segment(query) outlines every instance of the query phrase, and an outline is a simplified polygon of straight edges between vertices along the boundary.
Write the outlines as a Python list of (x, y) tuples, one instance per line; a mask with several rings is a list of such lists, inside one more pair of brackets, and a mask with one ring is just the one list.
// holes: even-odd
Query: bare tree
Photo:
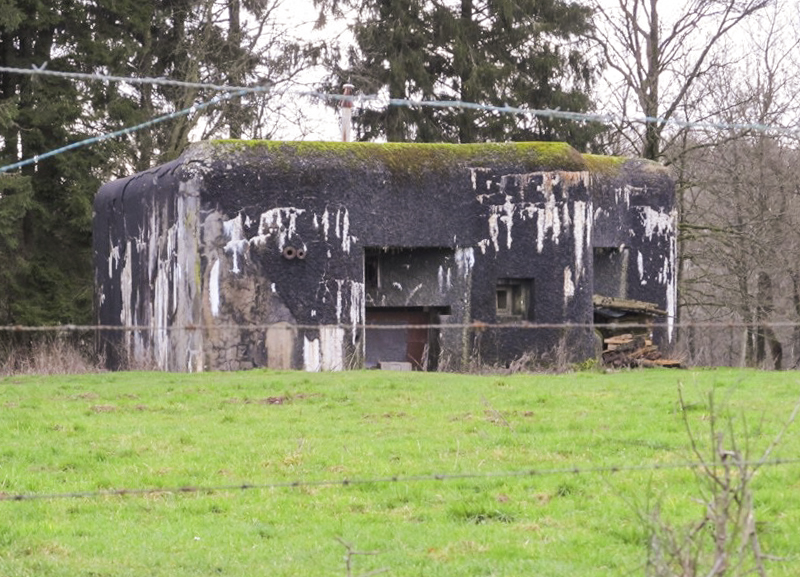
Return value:
[(723, 64), (714, 50), (725, 37), (751, 15), (767, 7), (773, 0), (688, 0), (680, 10), (675, 12), (674, 2), (660, 2), (656, 0), (589, 0), (596, 13), (597, 28), (594, 37), (605, 65), (618, 74), (619, 80), (609, 86), (623, 119), (635, 111), (646, 117), (659, 120), (645, 123), (643, 127), (626, 120), (616, 128), (634, 154), (653, 160), (663, 160), (665, 151), (670, 149), (674, 133), (665, 141), (665, 122), (673, 119), (687, 102), (697, 81)]
[[(793, 257), (800, 248), (800, 191), (796, 184), (800, 178), (800, 154), (796, 119), (800, 109), (795, 97), (800, 77), (800, 65), (795, 54), (800, 43), (789, 10), (779, 1), (749, 28), (752, 43), (739, 68), (720, 70), (708, 80), (710, 105), (719, 111), (714, 118), (729, 128), (691, 136), (693, 141), (704, 144), (685, 155), (683, 166), (692, 184), (683, 193), (683, 221), (684, 263), (681, 289), (684, 320), (720, 320), (748, 324), (733, 334), (726, 351), (720, 345), (700, 356), (705, 363), (735, 364), (776, 368), (796, 363), (800, 352), (800, 328), (775, 330), (769, 324), (778, 320), (800, 322), (800, 270)], [(691, 345), (691, 353), (700, 353)], [(783, 130), (769, 128), (783, 126)]]

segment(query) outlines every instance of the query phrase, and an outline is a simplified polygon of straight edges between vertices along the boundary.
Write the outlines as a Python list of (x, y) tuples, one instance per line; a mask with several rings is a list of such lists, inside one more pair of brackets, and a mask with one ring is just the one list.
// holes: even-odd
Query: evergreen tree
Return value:
[[(0, 66), (27, 69), (45, 64), (52, 70), (140, 77), (162, 77), (195, 82), (251, 84), (257, 76), (266, 75), (275, 84), (307, 64), (316, 49), (295, 43), (274, 26), (273, 0), (13, 0), (0, 0)], [(190, 115), (140, 131), (124, 138), (74, 150), (0, 176), (0, 324), (91, 323), (93, 292), (91, 241), (93, 196), (103, 182), (141, 170), (179, 155), (202, 116)], [(65, 145), (143, 122), (212, 98), (213, 92), (183, 87), (69, 80), (55, 77), (0, 73), (0, 166), (31, 158)], [(255, 131), (253, 124), (265, 99), (263, 94), (211, 110), (211, 116), (204, 116), (207, 136), (235, 136)]]
[[(88, 168), (93, 152), (85, 151), (28, 166), (13, 175), (4, 175), (0, 181), (0, 219), (4, 228), (0, 246), (3, 292), (0, 296), (0, 321), (26, 324), (35, 323), (82, 322), (90, 320), (91, 288), (90, 247), (91, 231), (91, 200), (99, 182)], [(0, 162), (5, 164), (21, 157), (30, 158), (66, 144), (77, 137), (72, 128), (83, 112), (77, 88), (69, 81), (46, 77), (15, 76), (6, 73), (0, 80), (0, 108), (6, 112), (0, 125)], [(67, 20), (66, 3), (54, 2), (45, 10), (37, 0), (6, 1), (7, 17), (0, 20), (0, 58), (5, 66), (31, 68), (48, 62), (72, 70), (73, 60), (66, 50), (60, 53), (56, 47), (64, 43)]]
[[(593, 105), (590, 97), (594, 69), (585, 55), (584, 38), (591, 29), (591, 11), (576, 3), (565, 0), (460, 0), (453, 2), (430, 0), (378, 0), (361, 3), (357, 23), (352, 27), (357, 46), (350, 52), (349, 69), (333, 71), (338, 81), (351, 80), (361, 91), (383, 93), (392, 98), (453, 100), (498, 106), (511, 106), (534, 109), (547, 108), (586, 112)], [(600, 129), (597, 125), (465, 109), (408, 108), (391, 106), (383, 110), (362, 110), (355, 120), (360, 139), (384, 137), (391, 141), (440, 141), (463, 142), (518, 140), (565, 140), (584, 150)]]

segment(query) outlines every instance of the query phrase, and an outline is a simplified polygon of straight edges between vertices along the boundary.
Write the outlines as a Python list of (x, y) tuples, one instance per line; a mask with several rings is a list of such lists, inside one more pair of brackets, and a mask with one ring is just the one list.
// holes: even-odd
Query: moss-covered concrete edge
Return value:
[(653, 177), (664, 177), (671, 178), (673, 174), (672, 169), (657, 162), (636, 157), (614, 156), (609, 156), (593, 154), (582, 154), (587, 168), (594, 176), (614, 179), (618, 177), (629, 178), (632, 174), (647, 175)]
[(623, 156), (609, 156), (594, 154), (582, 154), (583, 158), (587, 168), (590, 172), (601, 175), (612, 176), (619, 174), (624, 166), (631, 158)]
[(355, 168), (374, 167), (376, 162), (393, 172), (411, 173), (423, 171), (443, 171), (472, 166), (514, 166), (524, 170), (547, 170), (584, 171), (590, 168), (584, 157), (568, 144), (561, 142), (485, 143), (476, 144), (418, 143), (350, 143), (305, 141), (225, 140), (213, 140), (191, 144), (185, 154), (186, 159), (227, 160), (234, 158), (240, 162), (257, 161), (288, 169), (313, 161), (327, 167), (340, 166)]

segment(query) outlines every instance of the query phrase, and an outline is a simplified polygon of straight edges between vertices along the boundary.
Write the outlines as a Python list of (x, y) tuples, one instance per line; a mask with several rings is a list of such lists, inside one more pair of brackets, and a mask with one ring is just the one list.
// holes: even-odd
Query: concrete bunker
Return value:
[(658, 337), (669, 342), (675, 302), (675, 262), (674, 185), (667, 171), (652, 162), (582, 155), (562, 143), (519, 143), (478, 145), (262, 142), (216, 141), (193, 145), (172, 163), (103, 186), (96, 197), (94, 240), (98, 323), (130, 328), (102, 333), (101, 345), (112, 367), (144, 363), (175, 371), (248, 369), (253, 367), (302, 368), (310, 371), (383, 366), (430, 370), (457, 370), (472, 362), (506, 364), (525, 354), (543, 354), (564, 343), (575, 361), (594, 356), (595, 294), (647, 301), (668, 312)]

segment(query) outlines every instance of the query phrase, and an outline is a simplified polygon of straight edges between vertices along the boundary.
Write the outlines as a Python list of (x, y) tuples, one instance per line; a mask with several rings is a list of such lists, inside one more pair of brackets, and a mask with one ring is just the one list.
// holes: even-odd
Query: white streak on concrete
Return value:
[(330, 224), (330, 216), (328, 212), (327, 208), (323, 211), (322, 219), (323, 237), (326, 242), (328, 241)]
[(120, 258), (119, 245), (112, 245), (109, 252), (108, 263), (108, 277), (109, 279), (113, 278), (113, 273), (114, 269), (118, 266)]
[(512, 231), (515, 206), (511, 201), (511, 197), (506, 195), (506, 201), (502, 208), (503, 214), (500, 218), (500, 221), (506, 225), (507, 231), (506, 247), (510, 250), (512, 243)]
[[(149, 251), (149, 258), (148, 279), (151, 283), (156, 273), (159, 250), (158, 249), (158, 243), (160, 231), (160, 224), (157, 219), (156, 210), (151, 210), (150, 216)], [(145, 245), (142, 239), (145, 231), (140, 229), (140, 238), (137, 244), (137, 250), (142, 251)]]
[(342, 220), (342, 248), (343, 252), (349, 254), (351, 245), (351, 238), (349, 233), (350, 227), (349, 212), (346, 208), (343, 213)]
[(647, 240), (651, 240), (655, 237), (666, 238), (669, 243), (669, 255), (665, 257), (657, 276), (658, 282), (665, 285), (666, 293), (665, 298), (667, 305), (667, 331), (669, 342), (673, 340), (676, 313), (677, 285), (676, 287), (677, 248), (676, 229), (677, 211), (673, 210), (668, 213), (661, 210), (656, 210), (650, 207), (639, 207), (641, 221), (644, 228), (644, 235)]
[(241, 214), (238, 214), (235, 218), (227, 220), (223, 222), (223, 230), (228, 241), (224, 248), (224, 252), (232, 254), (232, 264), (231, 273), (238, 274), (241, 272), (240, 263), (245, 257), (245, 252), (249, 245), (246, 239)]
[[(505, 224), (507, 234), (505, 246), (510, 249), (513, 242), (512, 231), (515, 217), (522, 221), (535, 220), (537, 229), (536, 235), (537, 251), (541, 254), (544, 250), (545, 240), (549, 239), (557, 245), (563, 232), (570, 230), (573, 222), (569, 212), (572, 203), (567, 200), (557, 201), (555, 190), (556, 186), (563, 186), (565, 196), (569, 194), (570, 187), (588, 186), (589, 176), (587, 172), (570, 173), (550, 172), (536, 172), (524, 174), (508, 175), (501, 178), (500, 192), (507, 193), (502, 205), (491, 205), (488, 219), (489, 239), (478, 243), (484, 255), (490, 240), (496, 251), (499, 250), (500, 223)], [(537, 191), (541, 192), (544, 198), (542, 203), (525, 202), (518, 200), (525, 198), (525, 190), (534, 177), (541, 177), (541, 184), (537, 186)], [(493, 197), (482, 193), (475, 198), (483, 205)], [(583, 239), (589, 239), (591, 234), (583, 234)], [(581, 218), (584, 223), (587, 217), (584, 213)]]
[(209, 299), (212, 316), (216, 317), (219, 315), (220, 303), (220, 265), (219, 260), (216, 260), (211, 268), (209, 282)]
[(438, 269), (437, 275), (438, 287), (440, 293), (444, 292), (444, 269), (442, 265), (440, 265)]
[(560, 180), (557, 174), (547, 173), (542, 173), (542, 184), (539, 189), (543, 194), (545, 198), (544, 205), (535, 207), (535, 211), (537, 216), (537, 251), (540, 255), (544, 249), (544, 242), (549, 232), (550, 239), (556, 244), (558, 244), (562, 230), (562, 223), (559, 214), (559, 206), (555, 198), (555, 194), (553, 188)]
[(640, 207), (640, 214), (644, 227), (645, 237), (651, 241), (654, 234), (665, 235), (674, 233), (675, 213), (667, 213), (660, 210), (655, 210), (649, 206)]
[(557, 175), (551, 180), (545, 175), (544, 183), (548, 183), (544, 190), (546, 198), (544, 210), (545, 212), (545, 228), (551, 230), (551, 238), (556, 245), (558, 245), (561, 232), (561, 220), (559, 219), (558, 208), (555, 198), (555, 194), (553, 190), (553, 186), (558, 180)]
[(591, 259), (591, 255), (593, 243), (593, 231), (594, 219), (592, 218), (593, 212), (593, 203), (590, 199), (586, 205), (586, 209), (585, 218), (586, 226), (585, 243), (586, 249), (589, 254)]
[(591, 218), (587, 219), (586, 214), (587, 207), (585, 201), (574, 201), (573, 220), (574, 224), (573, 229), (574, 242), (575, 272), (576, 282), (580, 281), (584, 267), (583, 264), (584, 251), (587, 233), (587, 224), (591, 222)]
[(575, 285), (572, 279), (572, 272), (570, 267), (566, 267), (563, 274), (564, 282), (564, 303), (566, 306), (570, 299), (574, 297), (575, 291)]
[(393, 282), (392, 285), (395, 288), (402, 291), (403, 289), (402, 285), (398, 282)]
[(544, 210), (537, 210), (537, 251), (540, 255), (542, 253), (544, 246), (545, 235), (546, 229), (546, 216)]
[(569, 207), (568, 203), (564, 203), (562, 210), (562, 225), (565, 230), (569, 230), (572, 225), (572, 221), (570, 217), (569, 211)]
[(278, 244), (278, 249), (282, 251), (287, 242), (293, 238), (296, 233), (297, 217), (305, 213), (305, 209), (301, 209), (294, 207), (281, 207), (271, 209), (261, 214), (259, 224), (258, 235), (249, 240), (251, 243), (263, 246), (271, 235), (276, 235)]
[[(471, 180), (473, 191), (477, 190), (477, 177), (479, 173), (488, 173), (492, 170), (488, 168), (478, 168), (470, 167), (469, 169), (471, 173)], [(491, 181), (487, 180), (486, 184), (486, 188), (489, 189), (491, 185)]]
[(180, 263), (176, 263), (173, 270), (172, 295), (172, 313), (174, 314), (177, 310), (178, 306), (179, 292), (179, 286), (183, 284), (183, 276), (182, 269)]
[(474, 249), (470, 247), (466, 248), (459, 248), (461, 247), (455, 249), (455, 259), (458, 273), (465, 279), (469, 277), (475, 262), (474, 253)]
[[(670, 240), (670, 254), (669, 259), (671, 263), (670, 270), (670, 277), (666, 288), (668, 335), (669, 342), (672, 342), (676, 317), (677, 281), (677, 238), (673, 234)], [(673, 223), (677, 218), (677, 211), (672, 211)]]
[(167, 270), (170, 261), (166, 262), (159, 262), (158, 269), (153, 288), (153, 315), (151, 319), (151, 327), (153, 339), (154, 356), (159, 367), (168, 367), (170, 345), (167, 325), (169, 317), (169, 282)]
[[(120, 279), (120, 286), (122, 303), (120, 314), (121, 326), (129, 326), (133, 325), (135, 316), (132, 307), (132, 269), (131, 256), (132, 246), (130, 240), (126, 244), (124, 262)], [(130, 338), (130, 332), (125, 333)]]
[(498, 216), (495, 212), (489, 215), (488, 223), (489, 229), (489, 234), (493, 245), (496, 252), (499, 251), (499, 241), (498, 239), (499, 235)]
[(357, 338), (358, 330), (358, 325), (362, 324), (364, 316), (364, 302), (365, 286), (363, 282), (351, 281), (350, 286), (350, 295), (351, 299), (350, 306), (350, 318), (352, 326), (352, 341), (355, 346)]
[(336, 280), (337, 287), (336, 300), (336, 316), (337, 324), (341, 323), (342, 313), (342, 301), (343, 303), (342, 290), (344, 280)]
[(644, 276), (644, 265), (643, 254), (641, 251), (637, 251), (637, 266), (639, 274), (641, 286), (647, 285), (647, 281)]
[(615, 189), (615, 199), (617, 204), (625, 203), (624, 204), (626, 208), (630, 208), (631, 204), (631, 198), (632, 194), (647, 194), (647, 187), (637, 187), (626, 184), (621, 188)]
[(658, 272), (657, 276), (657, 280), (659, 284), (666, 285), (669, 283), (671, 275), (671, 262), (669, 256), (664, 256), (663, 258), (662, 265)]
[(308, 339), (308, 337), (304, 337), (303, 354), (304, 370), (310, 372), (319, 372), (322, 368), (322, 363), (320, 345), (320, 339)]

